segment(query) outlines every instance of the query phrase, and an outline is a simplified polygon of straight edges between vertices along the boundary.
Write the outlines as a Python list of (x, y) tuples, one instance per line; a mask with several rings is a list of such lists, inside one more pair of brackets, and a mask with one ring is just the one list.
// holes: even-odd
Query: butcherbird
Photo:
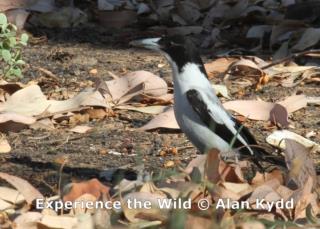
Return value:
[(174, 94), (174, 112), (178, 124), (187, 137), (196, 147), (202, 154), (213, 148), (218, 149), (223, 157), (230, 153), (231, 148), (234, 153), (235, 152), (234, 156), (242, 158), (249, 158), (261, 169), (260, 161), (268, 161), (274, 164), (285, 166), (284, 159), (278, 160), (260, 148), (256, 148), (257, 144), (256, 140), (247, 128), (243, 126), (224, 109), (209, 81), (203, 63), (196, 47), (192, 41), (181, 36), (170, 36), (172, 37), (150, 38), (130, 42), (131, 45), (138, 47), (143, 47), (148, 49), (155, 50), (163, 54), (169, 62), (171, 66), (173, 74)]

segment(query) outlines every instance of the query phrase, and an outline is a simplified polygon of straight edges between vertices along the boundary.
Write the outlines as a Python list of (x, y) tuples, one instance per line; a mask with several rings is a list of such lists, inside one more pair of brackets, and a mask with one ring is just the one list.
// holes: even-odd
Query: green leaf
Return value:
[(11, 47), (15, 47), (16, 43), (16, 38), (14, 37), (10, 37), (9, 40), (9, 46)]
[(10, 61), (12, 57), (10, 51), (6, 50), (2, 50), (1, 53), (2, 57), (6, 62)]
[(21, 60), (17, 60), (16, 63), (18, 65), (25, 65), (25, 61)]
[(13, 70), (12, 68), (10, 72), (12, 76), (13, 75), (18, 77), (21, 77), (22, 75), (21, 69), (17, 68), (13, 68)]
[(29, 36), (27, 34), (23, 33), (21, 36), (20, 41), (21, 44), (26, 45), (27, 45), (28, 39), (29, 41)]
[(5, 25), (6, 26), (8, 24), (6, 15), (2, 13), (0, 13), (0, 25)]

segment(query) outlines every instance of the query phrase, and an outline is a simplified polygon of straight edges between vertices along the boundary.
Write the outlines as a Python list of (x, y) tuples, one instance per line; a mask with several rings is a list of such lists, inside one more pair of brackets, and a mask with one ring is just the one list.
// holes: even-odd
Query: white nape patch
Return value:
[(175, 83), (179, 83), (181, 86), (184, 92), (190, 89), (195, 88), (199, 88), (210, 91), (214, 91), (211, 86), (211, 84), (207, 78), (201, 71), (199, 65), (194, 63), (186, 63), (179, 74), (178, 70), (173, 74)]

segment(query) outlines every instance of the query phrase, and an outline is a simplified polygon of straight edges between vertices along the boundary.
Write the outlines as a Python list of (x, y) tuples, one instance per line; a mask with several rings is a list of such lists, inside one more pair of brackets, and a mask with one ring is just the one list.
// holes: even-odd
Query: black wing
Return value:
[[(197, 90), (193, 89), (187, 91), (186, 95), (190, 104), (203, 122), (216, 134), (219, 136), (225, 141), (230, 144), (234, 140), (233, 148), (240, 148), (240, 152), (248, 155), (252, 155), (248, 148), (244, 146), (244, 145), (235, 135), (224, 123), (219, 120), (215, 120), (209, 108), (208, 108), (201, 95)], [(252, 135), (246, 127), (240, 125), (236, 120), (231, 117), (226, 117), (232, 119), (235, 124), (235, 129), (238, 130), (238, 134), (245, 140), (248, 145), (256, 145), (257, 143)], [(241, 130), (239, 131), (240, 126)]]
[[(234, 127), (238, 132), (238, 136), (241, 136), (246, 142), (248, 146), (245, 146), (225, 124), (218, 119), (215, 121), (214, 116), (210, 110), (202, 97), (201, 93), (194, 89), (190, 89), (186, 94), (188, 101), (200, 118), (213, 132), (219, 136), (224, 140), (230, 144), (234, 140), (233, 148), (238, 148), (241, 154), (241, 156), (248, 157), (261, 169), (262, 168), (259, 162), (260, 160), (267, 161), (270, 163), (281, 166), (285, 168), (286, 166), (285, 161), (283, 157), (276, 157), (266, 152), (261, 148), (253, 147), (258, 145), (254, 137), (247, 128), (239, 123), (239, 121), (230, 116), (228, 117), (235, 123)], [(251, 151), (255, 153), (252, 155)], [(251, 150), (250, 152), (249, 147)]]

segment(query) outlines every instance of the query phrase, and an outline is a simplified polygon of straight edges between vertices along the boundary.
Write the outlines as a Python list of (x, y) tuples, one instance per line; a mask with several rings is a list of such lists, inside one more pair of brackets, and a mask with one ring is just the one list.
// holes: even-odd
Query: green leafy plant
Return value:
[(1, 64), (0, 75), (5, 78), (17, 78), (15, 77), (22, 78), (22, 73), (21, 69), (25, 63), (21, 58), (21, 51), (23, 47), (27, 45), (28, 39), (28, 35), (24, 33), (18, 37), (17, 30), (16, 26), (8, 22), (7, 18), (4, 14), (0, 13), (0, 58)]

